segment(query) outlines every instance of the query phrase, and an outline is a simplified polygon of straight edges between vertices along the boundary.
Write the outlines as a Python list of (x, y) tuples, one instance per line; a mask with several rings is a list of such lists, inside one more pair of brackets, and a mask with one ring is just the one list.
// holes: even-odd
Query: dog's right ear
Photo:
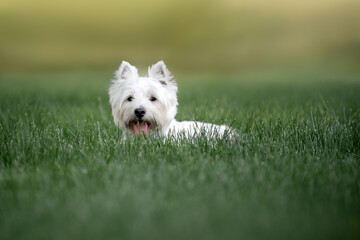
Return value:
[(149, 77), (151, 77), (159, 81), (160, 84), (168, 90), (176, 95), (177, 91), (177, 85), (170, 72), (167, 68), (164, 62), (162, 60), (160, 61), (148, 68)]
[(119, 68), (115, 73), (117, 79), (121, 79), (124, 80), (136, 77), (138, 77), (138, 71), (136, 67), (131, 65), (131, 64), (123, 60)]
[(149, 76), (153, 78), (158, 80), (162, 85), (166, 86), (168, 81), (169, 81), (174, 77), (172, 77), (170, 72), (167, 68), (164, 62), (162, 60), (158, 62), (150, 67), (149, 66), (148, 72)]

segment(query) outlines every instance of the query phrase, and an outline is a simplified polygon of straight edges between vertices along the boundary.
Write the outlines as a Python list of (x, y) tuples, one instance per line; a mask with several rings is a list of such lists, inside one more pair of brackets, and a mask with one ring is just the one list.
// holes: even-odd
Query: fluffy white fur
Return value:
[[(184, 136), (191, 137), (202, 132), (211, 137), (213, 136), (222, 137), (226, 134), (234, 135), (236, 131), (225, 125), (216, 125), (208, 123), (189, 121), (177, 122), (175, 118), (178, 103), (177, 98), (177, 85), (163, 61), (160, 61), (148, 68), (148, 76), (144, 77), (139, 77), (137, 68), (131, 65), (127, 62), (123, 61), (118, 69), (115, 73), (115, 77), (109, 89), (110, 102), (115, 124), (120, 128), (125, 130), (130, 134), (147, 134), (145, 135), (159, 134), (166, 137), (171, 136)], [(141, 109), (141, 113), (135, 111)]]

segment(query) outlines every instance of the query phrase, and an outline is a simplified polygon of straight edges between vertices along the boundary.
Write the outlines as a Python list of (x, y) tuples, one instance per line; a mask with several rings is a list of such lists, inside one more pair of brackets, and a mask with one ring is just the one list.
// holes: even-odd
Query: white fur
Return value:
[[(126, 130), (129, 134), (134, 134), (132, 122), (136, 117), (134, 112), (136, 108), (142, 107), (147, 111), (142, 119), (148, 122), (150, 127), (149, 134), (159, 134), (166, 137), (173, 136), (184, 136), (191, 137), (204, 132), (209, 137), (215, 136), (222, 137), (227, 133), (233, 135), (237, 132), (225, 125), (218, 126), (214, 124), (190, 121), (179, 122), (174, 119), (177, 112), (177, 85), (163, 61), (160, 61), (148, 68), (148, 77), (139, 77), (137, 68), (131, 65), (127, 62), (123, 61), (118, 69), (115, 73), (115, 77), (109, 89), (110, 102), (115, 124), (120, 128)], [(156, 97), (157, 101), (150, 101), (151, 97)], [(131, 96), (131, 101), (128, 100)]]

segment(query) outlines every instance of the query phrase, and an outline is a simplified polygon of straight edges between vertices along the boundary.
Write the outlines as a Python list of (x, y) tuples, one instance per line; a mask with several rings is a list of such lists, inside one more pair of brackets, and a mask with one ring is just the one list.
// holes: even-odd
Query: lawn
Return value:
[(187, 76), (178, 78), (179, 100), (178, 120), (195, 120), (231, 125), (241, 133), (241, 138), (232, 143), (217, 140), (211, 143), (198, 138), (194, 143), (183, 141), (178, 145), (158, 139), (142, 140), (134, 139), (122, 140), (121, 133), (113, 123), (107, 92), (111, 74), (81, 72), (77, 73), (19, 74), (2, 74), (0, 82), (0, 239), (234, 239), (360, 239), (360, 75), (342, 76), (335, 77), (324, 73), (275, 75), (264, 80), (262, 75), (214, 76)]

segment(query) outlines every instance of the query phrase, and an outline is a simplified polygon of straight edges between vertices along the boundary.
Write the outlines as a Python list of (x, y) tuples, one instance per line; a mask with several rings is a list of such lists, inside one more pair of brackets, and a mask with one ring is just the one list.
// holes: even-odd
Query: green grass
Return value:
[[(199, 81), (195, 77), (179, 78), (179, 103), (178, 120), (194, 120), (230, 124), (241, 133), (242, 138), (231, 144), (219, 141), (212, 144), (201, 139), (192, 144), (184, 141), (177, 145), (155, 139), (144, 142), (132, 139), (122, 142), (121, 133), (113, 124), (107, 93), (110, 74), (79, 73), (75, 74), (2, 75), (0, 83), (0, 239), (360, 239), (360, 85), (358, 81), (327, 80), (318, 76), (312, 79), (299, 77), (291, 84), (284, 81), (258, 81), (245, 76), (231, 77), (209, 77)], [(290, 75), (283, 78), (290, 80), (297, 77)]]

